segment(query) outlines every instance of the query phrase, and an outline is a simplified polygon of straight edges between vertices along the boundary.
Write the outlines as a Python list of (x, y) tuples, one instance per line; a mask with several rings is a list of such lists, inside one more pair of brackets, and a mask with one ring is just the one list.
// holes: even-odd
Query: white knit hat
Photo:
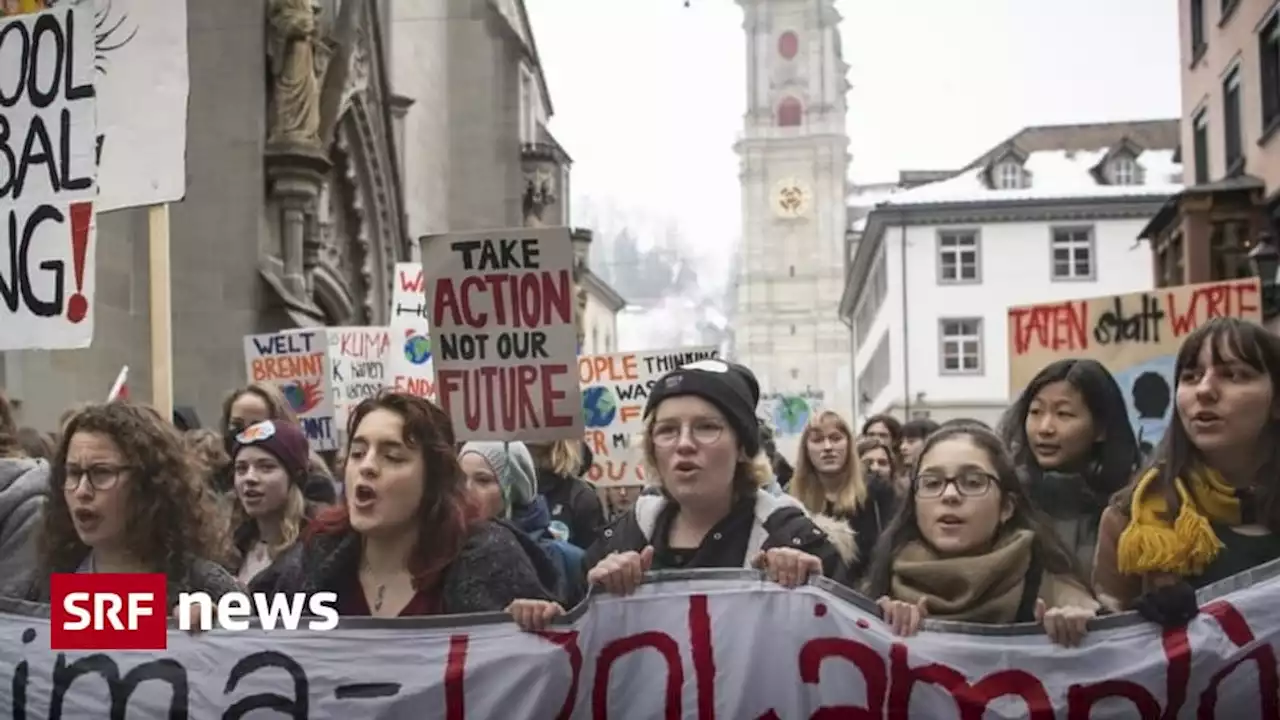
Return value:
[(533, 502), (537, 493), (536, 469), (532, 456), (524, 443), (492, 441), (486, 442), (471, 441), (464, 444), (459, 453), (459, 457), (468, 453), (475, 453), (484, 459), (493, 471), (499, 482), (507, 509), (526, 506)]

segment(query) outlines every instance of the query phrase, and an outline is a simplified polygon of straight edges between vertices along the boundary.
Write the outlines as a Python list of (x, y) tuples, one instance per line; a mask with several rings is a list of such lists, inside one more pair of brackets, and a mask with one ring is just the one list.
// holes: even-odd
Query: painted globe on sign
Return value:
[(429, 336), (415, 334), (408, 337), (405, 342), (404, 349), (405, 356), (408, 361), (415, 365), (421, 365), (430, 361), (431, 357), (431, 353), (430, 340)]
[(606, 386), (591, 386), (582, 391), (583, 412), (584, 424), (587, 428), (596, 429), (607, 427), (611, 424), (617, 415), (617, 402), (612, 391)]
[(808, 402), (804, 398), (793, 396), (786, 396), (778, 399), (774, 407), (773, 418), (773, 423), (779, 434), (790, 435), (802, 434), (809, 419), (810, 410)]

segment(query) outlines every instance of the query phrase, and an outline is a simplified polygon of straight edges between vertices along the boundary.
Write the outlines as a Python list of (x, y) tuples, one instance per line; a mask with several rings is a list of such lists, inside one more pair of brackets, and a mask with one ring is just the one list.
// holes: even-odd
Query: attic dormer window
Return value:
[(1014, 160), (1010, 159), (999, 162), (995, 168), (994, 179), (996, 189), (1002, 190), (1024, 188), (1025, 171), (1023, 167)]
[(1111, 181), (1113, 185), (1140, 185), (1139, 171), (1136, 159), (1129, 155), (1119, 155), (1111, 160)]

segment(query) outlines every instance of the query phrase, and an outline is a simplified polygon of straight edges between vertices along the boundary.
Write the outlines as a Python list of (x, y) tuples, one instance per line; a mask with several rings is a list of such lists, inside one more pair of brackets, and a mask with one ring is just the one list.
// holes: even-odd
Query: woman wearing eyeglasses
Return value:
[(975, 426), (958, 426), (939, 429), (924, 442), (909, 494), (878, 545), (867, 578), (867, 595), (878, 599), (886, 621), (899, 636), (915, 634), (923, 617), (988, 624), (1041, 622), (1053, 642), (1070, 646), (1079, 643), (1100, 607), (1081, 578), (1075, 556), (1064, 547), (1046, 521), (1029, 503), (1009, 455), (995, 434)]
[[(649, 478), (657, 478), (661, 494), (640, 496), (631, 510), (612, 523), (587, 553), (588, 581), (613, 594), (629, 594), (638, 587), (646, 570), (755, 567), (765, 570), (770, 580), (789, 587), (804, 584), (811, 575), (833, 576), (842, 568), (838, 552), (824, 532), (811, 521), (798, 501), (788, 496), (775, 496), (762, 489), (773, 477), (762, 452), (755, 408), (759, 400), (759, 385), (749, 368), (711, 359), (688, 365), (666, 374), (653, 385), (644, 414), (646, 426), (643, 448)], [(538, 629), (563, 610), (553, 603), (521, 600), (509, 608), (516, 622), (527, 629)]]
[(216, 599), (238, 587), (233, 577), (212, 559), (220, 557), (224, 546), (216, 514), (176, 430), (148, 408), (118, 402), (86, 406), (69, 420), (50, 473), (50, 499), (39, 536), (40, 558), (36, 571), (18, 581), (6, 594), (37, 602), (49, 602), (50, 573), (88, 572), (109, 573), (165, 573), (169, 579), (168, 601), (175, 605), (180, 592), (204, 592)]

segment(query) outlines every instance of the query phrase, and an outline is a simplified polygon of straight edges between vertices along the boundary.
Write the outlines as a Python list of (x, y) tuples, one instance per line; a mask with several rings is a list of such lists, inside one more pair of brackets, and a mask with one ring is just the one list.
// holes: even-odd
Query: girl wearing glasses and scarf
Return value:
[[(717, 360), (689, 364), (665, 375), (653, 385), (645, 410), (644, 452), (647, 477), (658, 479), (661, 494), (640, 496), (631, 510), (611, 524), (586, 554), (587, 580), (611, 593), (625, 595), (634, 591), (648, 570), (711, 568), (760, 568), (774, 581), (790, 588), (805, 583), (811, 575), (833, 576), (842, 570), (838, 551), (797, 500), (787, 495), (775, 496), (761, 489), (772, 481), (772, 473), (763, 455), (755, 412), (760, 388), (749, 368)], [(554, 603), (521, 600), (509, 608), (516, 622), (527, 629), (539, 629), (564, 610)]]
[(867, 595), (878, 599), (886, 621), (897, 635), (915, 634), (923, 617), (987, 624), (1041, 622), (1053, 642), (1069, 646), (1078, 644), (1099, 608), (1080, 575), (1075, 557), (1061, 543), (1042, 517), (1029, 503), (1009, 455), (994, 434), (974, 425), (942, 428), (925, 440), (908, 495), (879, 545), (867, 576)]
[(205, 592), (215, 599), (238, 588), (234, 578), (215, 561), (224, 546), (214, 519), (216, 514), (176, 430), (153, 411), (143, 407), (117, 402), (86, 406), (69, 420), (50, 472), (50, 499), (39, 536), (40, 558), (37, 569), (17, 582), (8, 595), (46, 604), (50, 598), (49, 577), (51, 573), (84, 572), (125, 573), (164, 573), (169, 579), (168, 600), (175, 605), (180, 592)]

